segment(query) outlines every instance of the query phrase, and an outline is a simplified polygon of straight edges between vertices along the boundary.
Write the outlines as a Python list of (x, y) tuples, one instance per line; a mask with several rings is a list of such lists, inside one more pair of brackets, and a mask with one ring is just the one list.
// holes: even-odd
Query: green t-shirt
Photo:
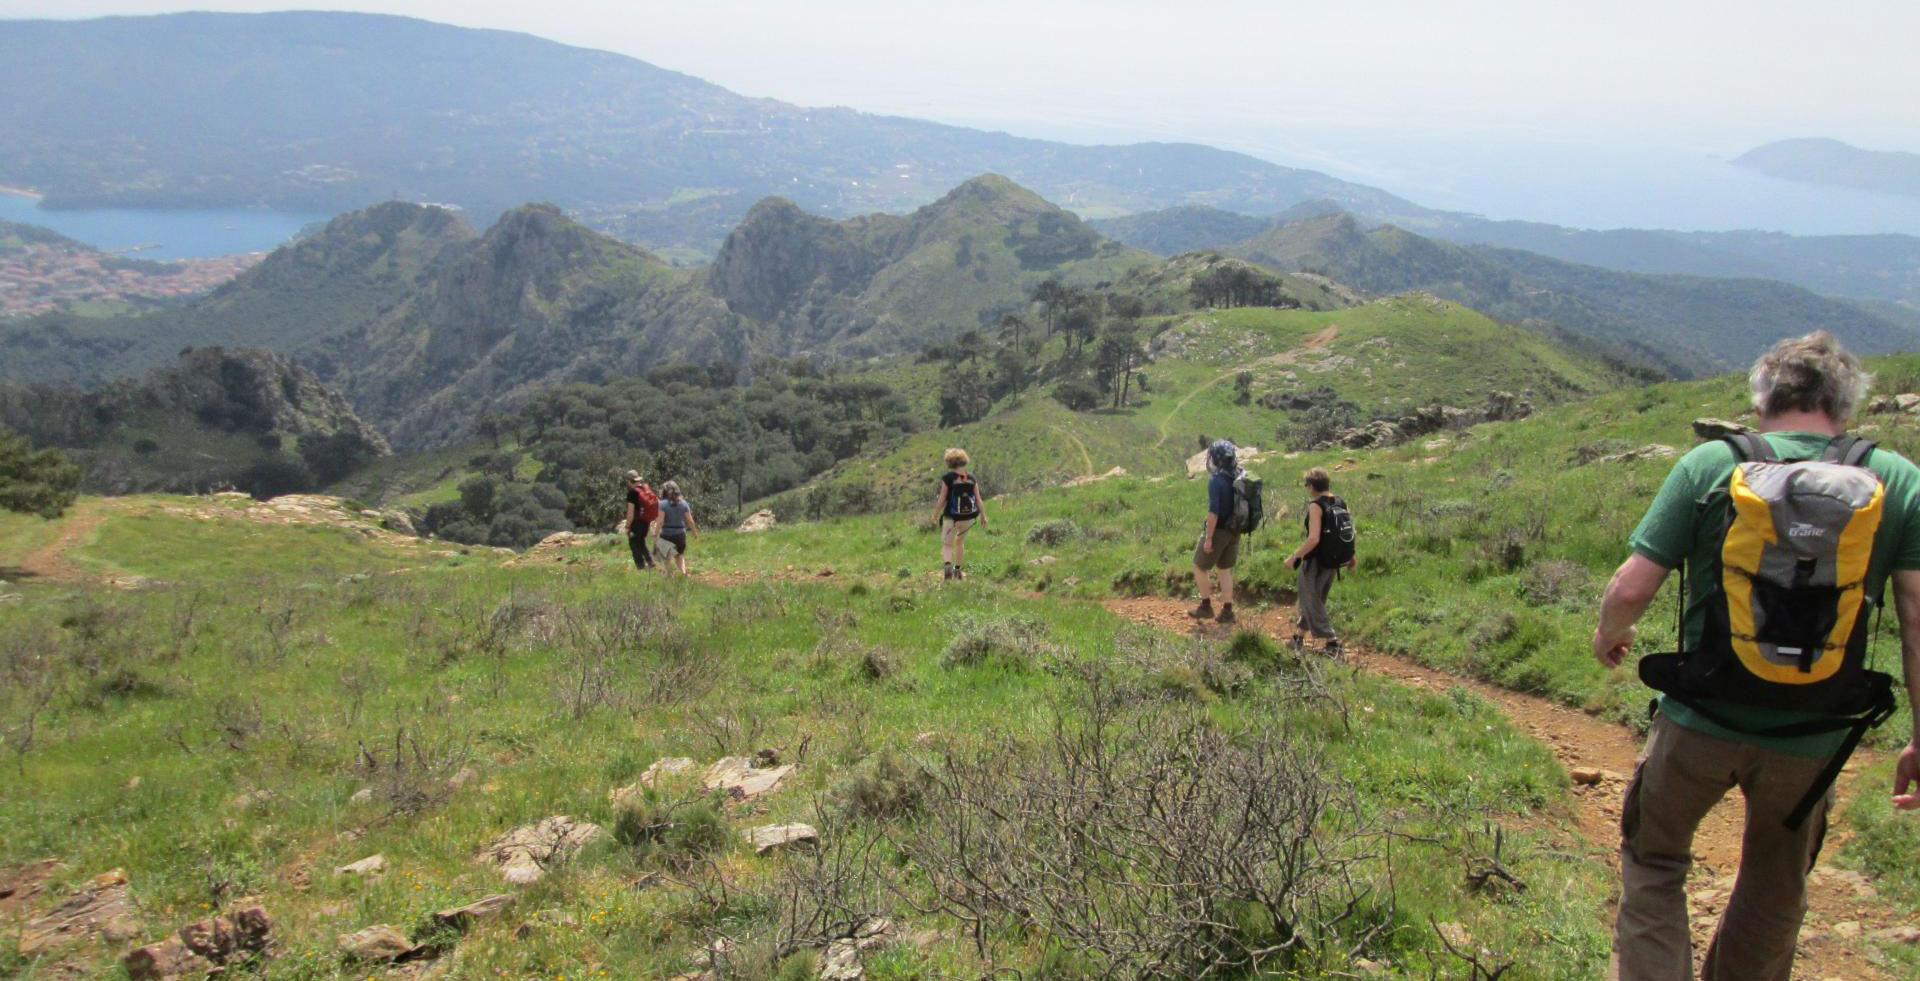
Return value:
[[(1684, 627), (1686, 649), (1696, 646), (1706, 621), (1706, 601), (1717, 585), (1696, 570), (1715, 568), (1729, 500), (1724, 494), (1709, 496), (1715, 489), (1724, 488), (1736, 462), (1734, 452), (1725, 442), (1716, 440), (1695, 447), (1677, 462), (1629, 541), (1633, 551), (1671, 570), (1684, 559), (1688, 569), (1689, 611)], [(1920, 468), (1893, 451), (1876, 447), (1866, 465), (1883, 480), (1886, 491), (1865, 584), (1868, 597), (1879, 601), (1890, 570), (1920, 570)], [(1767, 738), (1732, 731), (1713, 723), (1673, 699), (1663, 697), (1660, 711), (1679, 725), (1717, 737), (1753, 743), (1777, 751), (1806, 756), (1827, 756), (1837, 750), (1845, 732), (1793, 738)], [(1819, 717), (1805, 713), (1714, 703), (1709, 706), (1721, 716), (1756, 728), (1783, 725)], [(1818, 458), (1832, 439), (1822, 433), (1778, 432), (1765, 435), (1777, 455), (1785, 460)], [(1697, 505), (1705, 498), (1710, 502), (1704, 510)]]

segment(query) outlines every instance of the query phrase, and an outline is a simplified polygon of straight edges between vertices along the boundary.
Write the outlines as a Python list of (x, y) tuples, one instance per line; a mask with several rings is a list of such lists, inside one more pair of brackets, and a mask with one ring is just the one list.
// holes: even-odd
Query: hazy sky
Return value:
[[(1292, 132), (1339, 144), (1339, 134), (1384, 130), (1415, 143), (1438, 136), (1650, 145), (1726, 155), (1788, 135), (1829, 135), (1876, 148), (1920, 151), (1920, 64), (1911, 49), (1920, 32), (1920, 4), (1909, 0), (1852, 0), (1825, 6), (1798, 0), (1612, 0), (1602, 3), (1549, 0), (1347, 0), (1343, 3), (1215, 0), (1175, 5), (1128, 0), (981, 0), (971, 4), (884, 0), (810, 2), (547, 0), (368, 0), (339, 8), (399, 13), (463, 25), (521, 30), (565, 42), (619, 51), (750, 94), (1082, 139), (1176, 138), (1243, 147), (1267, 146)], [(0, 17), (72, 17), (182, 9), (169, 0), (0, 0)], [(194, 9), (265, 10), (277, 5), (213, 0)]]

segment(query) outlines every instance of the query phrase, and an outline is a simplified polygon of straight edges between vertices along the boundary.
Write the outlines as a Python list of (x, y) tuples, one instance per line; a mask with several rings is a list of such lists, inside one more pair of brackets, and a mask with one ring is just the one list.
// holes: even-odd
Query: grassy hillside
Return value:
[[(1220, 902), (1238, 918), (1218, 938), (1228, 949), (1272, 937), (1273, 914), (1302, 931), (1291, 971), (1316, 976), (1370, 962), (1416, 976), (1452, 965), (1430, 924), (1452, 923), (1531, 978), (1586, 979), (1605, 961), (1602, 875), (1559, 856), (1574, 843), (1559, 816), (1566, 784), (1552, 758), (1473, 694), (1415, 691), (1282, 658), (1254, 638), (1190, 640), (1122, 622), (1101, 607), (985, 588), (765, 582), (726, 586), (651, 580), (642, 592), (613, 544), (512, 563), (359, 532), (311, 507), (314, 524), (288, 524), (218, 499), (84, 500), (71, 561), (88, 575), (143, 576), (151, 585), (129, 592), (69, 583), (21, 586), (0, 610), (9, 727), (32, 694), (49, 693), (32, 742), (15, 744), (0, 791), (0, 871), (49, 856), (61, 859), (46, 892), (0, 914), (27, 917), (97, 872), (123, 867), (138, 901), (135, 937), (24, 954), (9, 928), (0, 955), (8, 973), (105, 975), (119, 950), (243, 902), (262, 902), (274, 918), (272, 957), (239, 968), (241, 976), (309, 980), (366, 976), (336, 951), (336, 936), (384, 922), (429, 945), (451, 977), (671, 976), (700, 966), (701, 950), (719, 942), (735, 977), (812, 977), (826, 940), (876, 915), (893, 919), (895, 931), (861, 959), (876, 980), (1017, 971), (1071, 979), (1131, 973), (1120, 960), (1044, 937), (1081, 914), (986, 907), (978, 930), (933, 907), (953, 908), (952, 822), (998, 799), (967, 776), (1027, 753), (1015, 783), (1092, 776), (1057, 754), (1090, 739), (1121, 772), (1185, 790), (1141, 814), (1211, 819), (1249, 793), (1278, 820), (1186, 870), (1192, 887), (1129, 874), (1158, 851), (1123, 832), (1120, 794), (1073, 821), (1088, 859), (1136, 884), (1137, 912), (1099, 917), (1112, 937), (1177, 943), (1193, 958), (1192, 935), (1165, 929), (1175, 903)], [(665, 756), (751, 755), (763, 749), (798, 767), (777, 792), (733, 804), (671, 779), (637, 805), (616, 807), (607, 797)], [(515, 888), (474, 856), (504, 830), (559, 813), (618, 832), (546, 867), (539, 883)], [(757, 856), (739, 840), (743, 829), (796, 819), (819, 829), (821, 849)], [(1505, 829), (1500, 858), (1528, 890), (1475, 892), (1460, 879), (1461, 857), (1490, 853), (1493, 827)], [(464, 932), (429, 926), (429, 913), (493, 893), (513, 895), (512, 907)], [(1246, 860), (1271, 871), (1283, 860), (1300, 876), (1259, 905), (1231, 877)], [(1059, 848), (1052, 824), (994, 824), (1000, 842)], [(387, 871), (362, 877), (332, 870), (378, 853)], [(1265, 797), (1296, 782), (1314, 797)], [(0, 542), (17, 542), (17, 519), (5, 518)]]
[[(1140, 478), (1184, 473), (1183, 462), (1197, 450), (1200, 437), (1231, 438), (1244, 445), (1273, 449), (1291, 417), (1287, 409), (1261, 407), (1261, 396), (1329, 387), (1358, 407), (1362, 417), (1391, 416), (1436, 403), (1478, 408), (1492, 391), (1508, 391), (1545, 404), (1605, 390), (1621, 382), (1612, 370), (1525, 331), (1496, 323), (1461, 306), (1428, 296), (1410, 295), (1383, 299), (1350, 309), (1317, 312), (1266, 308), (1203, 311), (1166, 319), (1149, 346), (1148, 394), (1125, 408), (1073, 413), (1038, 389), (1013, 397), (980, 422), (916, 434), (883, 452), (850, 461), (803, 489), (774, 499), (770, 506), (780, 513), (815, 513), (809, 496), (831, 501), (864, 494), (890, 505), (929, 499), (944, 447), (967, 447), (990, 493), (1036, 489), (1121, 468)], [(923, 364), (894, 368), (882, 375), (899, 392), (937, 393), (943, 365)], [(1237, 376), (1251, 375), (1248, 404), (1237, 396)]]

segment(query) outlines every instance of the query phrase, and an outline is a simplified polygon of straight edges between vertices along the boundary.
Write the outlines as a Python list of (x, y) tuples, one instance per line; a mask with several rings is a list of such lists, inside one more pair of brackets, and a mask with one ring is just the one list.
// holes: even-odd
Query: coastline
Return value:
[(37, 202), (44, 199), (44, 195), (31, 189), (0, 184), (0, 194), (26, 198)]

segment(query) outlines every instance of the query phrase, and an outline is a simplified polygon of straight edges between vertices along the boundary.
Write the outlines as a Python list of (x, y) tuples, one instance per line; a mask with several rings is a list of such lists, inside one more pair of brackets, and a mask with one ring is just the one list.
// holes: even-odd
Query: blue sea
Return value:
[(178, 210), (116, 209), (58, 210), (40, 208), (34, 199), (0, 192), (0, 220), (38, 225), (88, 245), (142, 259), (200, 258), (270, 250), (288, 241), (308, 224), (328, 220), (332, 215), (316, 213), (294, 213), (247, 209)]

